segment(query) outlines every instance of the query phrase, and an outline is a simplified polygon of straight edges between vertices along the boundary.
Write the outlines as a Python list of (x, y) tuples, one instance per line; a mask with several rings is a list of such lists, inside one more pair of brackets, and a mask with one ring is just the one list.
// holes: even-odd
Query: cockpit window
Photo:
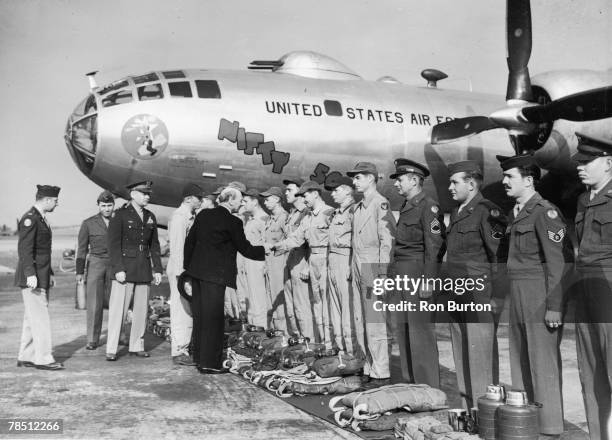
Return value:
[(71, 142), (74, 147), (88, 154), (94, 154), (96, 151), (96, 145), (97, 141), (96, 137), (97, 127), (97, 115), (92, 115), (92, 116), (84, 118), (73, 124), (71, 132)]
[(166, 71), (162, 72), (163, 76), (167, 79), (173, 79), (186, 78), (184, 72), (179, 70), (174, 70), (176, 71)]
[(116, 105), (127, 103), (131, 102), (133, 100), (132, 89), (125, 89), (127, 90), (122, 90), (104, 97), (101, 102), (103, 107), (110, 107)]
[(157, 74), (152, 72), (150, 73), (138, 76), (132, 78), (135, 84), (140, 84), (159, 80), (159, 78)]
[(164, 96), (161, 84), (157, 83), (155, 84), (151, 84), (139, 87), (137, 88), (138, 94), (138, 99), (141, 101), (160, 99), (162, 99)]
[(188, 98), (192, 97), (192, 93), (190, 83), (187, 81), (180, 82), (174, 82), (168, 83), (169, 90), (171, 96), (176, 97), (184, 97)]
[(98, 92), (101, 96), (105, 94), (121, 88), (127, 87), (129, 84), (127, 80), (123, 80), (118, 82), (112, 83), (99, 90)]
[(74, 109), (73, 115), (76, 117), (85, 115), (89, 113), (97, 111), (96, 101), (94, 95), (88, 95), (84, 100), (80, 102), (78, 106)]
[(221, 93), (217, 81), (213, 80), (197, 80), (195, 81), (198, 94), (199, 98), (207, 98), (220, 99), (221, 97)]

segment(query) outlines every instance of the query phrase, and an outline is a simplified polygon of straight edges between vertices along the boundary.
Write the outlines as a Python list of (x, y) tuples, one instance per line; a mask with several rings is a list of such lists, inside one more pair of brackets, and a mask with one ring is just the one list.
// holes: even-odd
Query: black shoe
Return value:
[(217, 369), (213, 368), (201, 367), (197, 367), (198, 371), (202, 374), (224, 374), (229, 372), (229, 370), (225, 368)]
[(17, 363), (17, 367), (35, 367), (35, 365), (33, 362), (29, 361), (22, 361), (18, 360)]
[(106, 354), (106, 360), (109, 361), (116, 361), (117, 359), (117, 355), (115, 354)]
[(64, 367), (62, 363), (58, 362), (54, 362), (52, 363), (39, 365), (37, 364), (36, 363), (35, 368), (43, 370), (60, 370), (64, 369)]
[(196, 366), (196, 364), (191, 358), (191, 357), (185, 354), (180, 354), (182, 355), (175, 356), (174, 355), (172, 359), (174, 364), (178, 365), (187, 366)]
[(88, 343), (85, 348), (88, 350), (93, 350), (97, 349), (97, 344), (93, 343)]
[(151, 357), (149, 353), (145, 351), (141, 351), (135, 352), (130, 351), (129, 354), (131, 356), (135, 356), (145, 358)]

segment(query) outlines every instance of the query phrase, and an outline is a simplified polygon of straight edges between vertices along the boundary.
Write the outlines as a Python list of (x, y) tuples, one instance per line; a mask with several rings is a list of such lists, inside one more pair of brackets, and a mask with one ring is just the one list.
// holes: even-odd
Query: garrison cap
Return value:
[(236, 181), (232, 181), (234, 182), (230, 182), (224, 189), (231, 188), (237, 189), (239, 191), (244, 194), (244, 192), (245, 194), (247, 189), (246, 187), (242, 182)]
[(131, 191), (138, 191), (145, 194), (149, 194), (152, 192), (152, 188), (153, 182), (151, 181), (143, 181), (141, 182), (133, 183), (125, 187)]
[(606, 139), (576, 132), (576, 135), (578, 139), (578, 151), (572, 157), (573, 160), (583, 162), (589, 162), (599, 157), (612, 156), (612, 139)]
[(244, 195), (249, 196), (254, 198), (258, 198), (259, 197), (259, 193), (256, 189), (252, 188), (250, 189), (248, 189), (245, 193), (244, 191)]
[(223, 190), (224, 188), (225, 190), (225, 186), (221, 186), (219, 187), (212, 193), (211, 194), (211, 195), (218, 196)]
[(285, 185), (294, 184), (299, 188), (304, 182), (305, 181), (300, 178), (289, 178), (284, 180), (281, 182)]
[(276, 196), (282, 199), (283, 195), (283, 194), (282, 190), (278, 187), (274, 186), (264, 192), (260, 193), (261, 196), (266, 198), (270, 196)]
[(395, 179), (400, 176), (406, 174), (410, 173), (419, 175), (424, 178), (430, 175), (429, 169), (423, 165), (411, 160), (403, 158), (399, 158), (394, 161), (394, 163), (397, 171), (389, 176), (391, 179)]
[(535, 159), (532, 154), (524, 154), (522, 155), (512, 156), (508, 156), (496, 155), (497, 160), (500, 162), (500, 166), (504, 172), (505, 171), (516, 167), (537, 166)]
[(58, 195), (60, 191), (60, 187), (48, 185), (37, 185), (37, 196), (42, 197), (58, 197)]
[(323, 190), (323, 186), (318, 183), (313, 181), (308, 181), (304, 183), (303, 183), (299, 189), (297, 195), (304, 195), (306, 192), (311, 191), (318, 191), (320, 194)]
[(462, 161), (454, 163), (448, 165), (449, 175), (451, 176), (454, 174), (461, 172), (468, 172), (466, 173), (476, 172), (482, 174), (482, 170), (478, 162), (471, 160), (465, 160), (467, 161)]
[[(345, 185), (351, 187), (349, 188), (354, 188), (353, 182), (352, 179), (346, 176), (341, 176), (336, 178), (330, 179), (326, 179), (325, 186), (324, 186), (326, 190), (330, 191), (334, 190), (340, 186)], [(332, 180), (329, 183), (328, 180)]]
[(194, 196), (200, 198), (202, 197), (202, 191), (203, 191), (201, 187), (195, 184), (189, 183), (191, 184), (188, 184), (183, 188), (182, 195), (183, 198), (190, 196)]
[(97, 203), (114, 203), (115, 200), (113, 195), (110, 191), (106, 190), (101, 193), (100, 194), (97, 199)]
[(352, 170), (350, 170), (346, 173), (348, 177), (353, 177), (358, 174), (371, 174), (377, 176), (378, 172), (375, 164), (368, 162), (358, 162)]

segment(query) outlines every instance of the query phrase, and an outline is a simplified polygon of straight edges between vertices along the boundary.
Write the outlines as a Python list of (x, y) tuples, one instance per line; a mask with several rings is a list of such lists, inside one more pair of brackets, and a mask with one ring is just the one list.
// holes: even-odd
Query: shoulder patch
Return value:
[(491, 237), (496, 240), (500, 240), (504, 235), (503, 231), (492, 229), (491, 232)]
[(491, 209), (490, 211), (490, 215), (495, 218), (499, 217), (500, 215), (500, 211), (497, 209)]
[(31, 226), (32, 224), (32, 220), (30, 218), (26, 218), (24, 221), (24, 226), (27, 227)]
[(430, 230), (432, 234), (434, 234), (439, 235), (441, 232), (441, 227), (440, 223), (438, 219), (435, 219), (431, 221), (430, 226)]
[(380, 205), (381, 209), (383, 210), (387, 210), (389, 209), (389, 205), (388, 202), (382, 202)]
[(436, 214), (440, 211), (439, 210), (438, 206), (434, 205), (430, 207), (432, 208), (431, 209), (432, 213)]
[(557, 210), (551, 209), (547, 211), (547, 216), (552, 219), (556, 219), (558, 216)]
[(147, 220), (147, 224), (153, 224), (155, 223), (152, 217), (149, 217), (148, 222)]
[(547, 229), (548, 238), (552, 241), (556, 243), (560, 243), (564, 237), (565, 235), (565, 228), (563, 228), (556, 232), (548, 230)]

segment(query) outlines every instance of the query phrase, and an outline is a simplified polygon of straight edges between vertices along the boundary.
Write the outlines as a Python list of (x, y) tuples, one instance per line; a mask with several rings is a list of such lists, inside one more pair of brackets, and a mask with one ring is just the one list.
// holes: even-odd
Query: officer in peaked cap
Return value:
[[(356, 191), (363, 194), (363, 199), (356, 205), (352, 224), (353, 236), (353, 255), (351, 265), (352, 286), (355, 297), (355, 329), (357, 344), (354, 350), (357, 356), (364, 355), (366, 360), (364, 367), (364, 382), (369, 386), (384, 385), (390, 383), (390, 333), (385, 312), (377, 311), (369, 301), (375, 278), (386, 278), (395, 236), (395, 221), (391, 212), (388, 200), (377, 191), (378, 172), (376, 166), (369, 162), (359, 162), (347, 174), (353, 181)], [(356, 309), (360, 306), (361, 310)]]
[(106, 190), (97, 197), (98, 213), (86, 219), (82, 223), (79, 231), (76, 258), (76, 279), (79, 284), (84, 282), (85, 267), (87, 266), (87, 277), (85, 285), (86, 294), (87, 342), (86, 349), (93, 350), (98, 347), (102, 324), (104, 301), (110, 293), (112, 276), (110, 268), (107, 241), (108, 224), (115, 208), (115, 200), (112, 193)]
[(498, 157), (503, 173), (502, 183), (508, 196), (516, 200), (516, 204), (509, 217), (509, 235), (507, 267), (510, 295), (510, 314), (509, 341), (512, 383), (513, 388), (527, 390), (529, 400), (542, 403), (539, 413), (540, 433), (547, 435), (559, 435), (564, 431), (561, 388), (561, 362), (559, 349), (567, 269), (574, 258), (564, 219), (557, 207), (537, 194), (535, 186), (540, 177), (540, 171), (533, 156), (528, 154), (510, 157)]
[[(491, 304), (497, 313), (503, 309), (503, 281), (496, 278), (503, 275), (506, 270), (497, 270), (501, 265), (505, 265), (505, 232), (507, 225), (507, 219), (498, 206), (483, 197), (480, 191), (483, 180), (482, 170), (477, 162), (469, 160), (448, 165), (450, 180), (449, 190), (452, 197), (458, 204), (451, 212), (449, 226), (447, 230), (447, 252), (446, 261), (447, 275), (453, 278), (478, 278), (485, 277), (486, 283), (484, 290), (476, 292), (466, 292), (460, 296), (447, 291), (446, 298), (456, 302)], [(485, 393), (487, 385), (498, 382), (498, 356), (493, 316), (489, 313), (451, 312), (450, 317), (450, 329), (459, 391), (467, 408), (475, 406), (479, 397)], [(493, 289), (490, 284), (495, 280), (497, 288)], [(491, 294), (498, 296), (491, 300)]]
[(610, 379), (612, 375), (612, 240), (612, 150), (612, 138), (605, 138), (576, 133), (578, 140), (578, 151), (572, 158), (578, 162), (578, 176), (587, 187), (587, 191), (578, 198), (577, 211), (575, 222), (578, 239), (578, 251), (576, 265), (582, 289), (575, 303), (577, 308), (576, 317), (578, 362), (589, 431), (592, 438), (609, 438), (610, 433), (606, 431), (609, 422), (611, 402), (610, 390), (612, 386)]
[(153, 185), (151, 181), (142, 181), (126, 186), (130, 191), (130, 202), (118, 210), (109, 222), (108, 237), (108, 247), (110, 256), (111, 272), (113, 277), (109, 310), (108, 335), (106, 353), (107, 360), (114, 362), (117, 358), (117, 347), (121, 326), (125, 319), (131, 299), (134, 297), (133, 316), (129, 347), (129, 354), (144, 358), (151, 356), (144, 349), (144, 334), (146, 325), (150, 284), (152, 280), (159, 286), (163, 270), (161, 261), (156, 219), (153, 213), (145, 208), (149, 201)]
[(18, 260), (15, 275), (15, 285), (21, 288), (24, 305), (24, 323), (17, 363), (17, 367), (33, 367), (46, 370), (58, 370), (63, 369), (63, 364), (56, 362), (52, 354), (51, 328), (48, 307), (48, 292), (53, 283), (53, 271), (51, 267), (51, 242), (52, 236), (51, 229), (46, 220), (46, 214), (53, 211), (58, 204), (59, 186), (37, 185), (37, 189), (34, 206), (23, 215), (18, 224)]
[[(441, 210), (438, 203), (423, 191), (423, 181), (430, 173), (426, 166), (409, 159), (399, 158), (394, 161), (396, 171), (389, 176), (396, 180), (394, 185), (405, 199), (399, 215), (394, 250), (394, 261), (389, 273), (416, 278), (432, 278), (438, 274), (438, 265), (441, 261), (445, 251), (445, 227)], [(424, 311), (410, 313), (394, 314), (397, 319), (398, 343), (400, 350), (402, 380), (424, 383), (437, 388), (440, 384), (439, 361), (436, 340), (434, 318), (432, 313)], [(417, 294), (421, 301), (433, 301), (431, 288), (425, 285)]]

